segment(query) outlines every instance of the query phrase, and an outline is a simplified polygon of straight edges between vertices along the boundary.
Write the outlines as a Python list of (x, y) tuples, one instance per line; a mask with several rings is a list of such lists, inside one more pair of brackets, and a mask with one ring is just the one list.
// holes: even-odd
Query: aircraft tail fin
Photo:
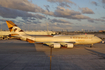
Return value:
[(11, 21), (6, 21), (8, 27), (11, 33), (10, 36), (16, 36), (20, 38), (21, 40), (26, 41), (30, 43), (34, 43), (35, 41), (34, 40), (36, 39), (30, 36), (26, 35), (26, 33), (22, 30), (15, 24)]
[(20, 35), (23, 34), (21, 35), (25, 34), (23, 30), (22, 30), (15, 24), (11, 21), (6, 21), (8, 27), (10, 31), (12, 36), (16, 35)]

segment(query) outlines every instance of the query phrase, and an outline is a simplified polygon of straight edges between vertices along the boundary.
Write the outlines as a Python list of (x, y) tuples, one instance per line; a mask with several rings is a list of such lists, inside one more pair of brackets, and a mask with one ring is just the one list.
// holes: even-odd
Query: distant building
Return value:
[(101, 30), (98, 32), (105, 32), (105, 30)]

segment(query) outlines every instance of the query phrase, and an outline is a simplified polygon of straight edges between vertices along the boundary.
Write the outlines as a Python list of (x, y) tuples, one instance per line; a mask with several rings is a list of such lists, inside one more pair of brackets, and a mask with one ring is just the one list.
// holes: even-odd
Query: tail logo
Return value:
[(7, 24), (10, 31), (11, 32), (23, 32), (23, 30), (22, 30), (15, 24), (11, 21), (6, 21)]

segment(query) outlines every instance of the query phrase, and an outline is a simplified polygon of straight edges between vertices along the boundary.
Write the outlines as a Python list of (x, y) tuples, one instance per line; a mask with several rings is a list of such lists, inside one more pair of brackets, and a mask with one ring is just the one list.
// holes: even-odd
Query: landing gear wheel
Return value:
[(90, 47), (91, 49), (93, 46), (93, 44), (91, 44)]
[(90, 45), (90, 49), (91, 48), (94, 46)]

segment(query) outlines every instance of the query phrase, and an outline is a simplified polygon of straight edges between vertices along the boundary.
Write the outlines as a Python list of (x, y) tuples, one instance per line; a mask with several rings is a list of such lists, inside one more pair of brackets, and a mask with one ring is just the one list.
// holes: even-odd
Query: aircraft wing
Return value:
[(51, 47), (56, 48), (60, 48), (62, 46), (69, 48), (73, 48), (73, 47), (75, 43), (76, 42), (59, 42), (61, 41), (57, 42), (53, 41), (55, 42), (36, 42), (34, 43), (41, 44), (45, 44)]

